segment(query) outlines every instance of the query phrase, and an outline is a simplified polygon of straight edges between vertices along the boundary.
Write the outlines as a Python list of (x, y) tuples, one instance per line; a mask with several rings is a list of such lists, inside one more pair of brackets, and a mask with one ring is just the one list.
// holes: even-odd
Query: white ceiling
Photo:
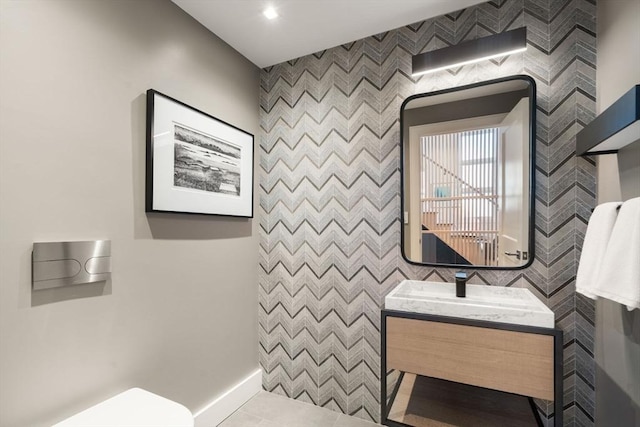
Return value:
[[(486, 0), (171, 0), (256, 65), (262, 68), (370, 36), (429, 18), (465, 8)], [(263, 10), (269, 6), (273, 7), (280, 16), (270, 21), (264, 17)]]

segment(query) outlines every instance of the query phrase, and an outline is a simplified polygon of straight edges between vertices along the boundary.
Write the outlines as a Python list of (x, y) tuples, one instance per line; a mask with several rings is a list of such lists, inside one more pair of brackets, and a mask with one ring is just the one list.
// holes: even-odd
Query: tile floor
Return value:
[(379, 427), (379, 425), (356, 418), (345, 415), (326, 409), (271, 393), (262, 391), (251, 399), (222, 423), (218, 427)]

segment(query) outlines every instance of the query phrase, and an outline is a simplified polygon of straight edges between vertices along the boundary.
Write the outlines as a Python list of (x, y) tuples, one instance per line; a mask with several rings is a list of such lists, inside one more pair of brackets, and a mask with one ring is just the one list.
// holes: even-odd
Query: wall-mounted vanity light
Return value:
[(453, 46), (419, 54), (412, 57), (412, 75), (416, 76), (465, 65), (485, 60), (522, 52), (526, 49), (526, 27), (515, 29), (490, 36), (468, 41)]

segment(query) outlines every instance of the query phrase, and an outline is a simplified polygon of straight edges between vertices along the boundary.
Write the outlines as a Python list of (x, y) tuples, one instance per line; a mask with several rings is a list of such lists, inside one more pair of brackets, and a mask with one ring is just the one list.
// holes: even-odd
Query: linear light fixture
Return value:
[(469, 64), (525, 51), (526, 49), (526, 26), (516, 29), (493, 35), (477, 39), (464, 42), (453, 46), (419, 54), (412, 57), (412, 75), (417, 76), (442, 70), (458, 67)]

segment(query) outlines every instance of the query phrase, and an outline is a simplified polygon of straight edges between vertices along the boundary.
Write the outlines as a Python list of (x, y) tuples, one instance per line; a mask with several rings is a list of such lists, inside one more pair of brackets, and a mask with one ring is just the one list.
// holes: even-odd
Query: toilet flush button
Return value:
[(85, 269), (87, 273), (92, 274), (103, 274), (111, 272), (111, 257), (95, 257), (87, 260), (85, 264)]
[(32, 256), (32, 285), (34, 291), (59, 287), (107, 281), (111, 276), (111, 244), (109, 240), (95, 240), (90, 241), (40, 242), (34, 242)]
[(81, 265), (76, 259), (63, 259), (61, 260), (51, 260), (34, 263), (32, 271), (34, 282), (38, 282), (48, 280), (71, 278), (77, 275), (81, 270)]

